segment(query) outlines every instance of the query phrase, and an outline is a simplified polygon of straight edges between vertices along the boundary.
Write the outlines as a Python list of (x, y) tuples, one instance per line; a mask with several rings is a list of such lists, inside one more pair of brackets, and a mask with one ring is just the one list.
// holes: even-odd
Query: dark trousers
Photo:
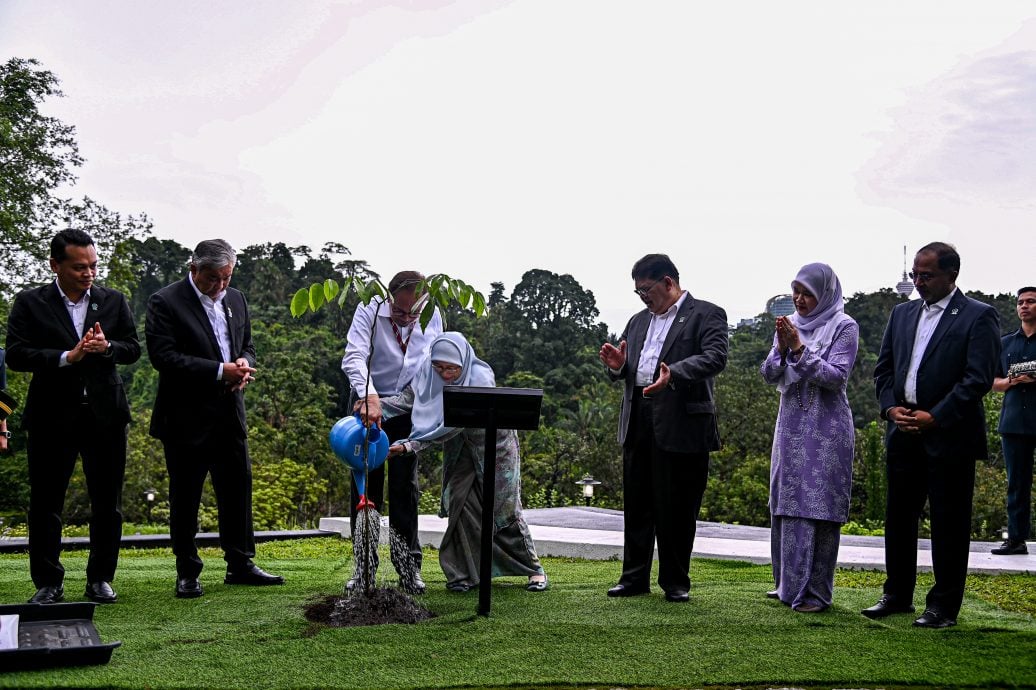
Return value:
[(709, 453), (682, 453), (663, 450), (656, 445), (653, 430), (652, 401), (642, 397), (639, 390), (633, 395), (633, 405), (623, 454), (624, 500), (624, 545), (623, 568), (619, 583), (635, 588), (648, 587), (655, 544), (657, 538), (659, 567), (658, 584), (665, 591), (690, 588), (689, 570), (697, 519), (707, 482), (709, 463)]
[(220, 542), (229, 571), (250, 565), (255, 554), (252, 507), (252, 478), (251, 463), (245, 439), (222, 435), (199, 446), (189, 446), (170, 441), (163, 441), (169, 478), (170, 532), (176, 563), (177, 576), (181, 578), (197, 578), (204, 567), (194, 540), (198, 531), (198, 516), (205, 477), (210, 474), (217, 505)]
[[(368, 472), (366, 485), (368, 499), (374, 502), (379, 511), (384, 512), (386, 506), (383, 502), (386, 467), (388, 476), (388, 514), (390, 528), (397, 533), (412, 557), (414, 566), (419, 572), (422, 562), (422, 555), (418, 532), (418, 509), (419, 499), (418, 458), (415, 454), (391, 458), (384, 465)], [(412, 426), (410, 414), (406, 414), (384, 420), (382, 428), (392, 442), (405, 439), (409, 436)], [(355, 481), (351, 481), (350, 524), (356, 525), (356, 509), (359, 499)], [(398, 573), (402, 568), (400, 560), (392, 553), (393, 562)]]
[(1033, 479), (1034, 458), (1036, 458), (1036, 434), (1003, 434), (1001, 438), (1007, 473), (1008, 486), (1007, 493), (1008, 539), (1019, 541), (1027, 540), (1031, 535), (1031, 512), (1032, 502), (1031, 495)]
[(897, 433), (887, 450), (887, 498), (885, 540), (887, 577), (883, 591), (897, 600), (911, 602), (916, 583), (917, 565), (917, 545), (919, 520), (927, 498), (929, 505), (934, 585), (926, 596), (926, 607), (950, 617), (957, 617), (963, 598), (968, 564), (973, 494), (975, 481), (975, 459), (950, 456), (932, 456), (926, 453), (921, 436)]
[(28, 522), (31, 577), (36, 588), (62, 585), (65, 570), (60, 562), (62, 515), (67, 490), (77, 457), (81, 455), (91, 509), (89, 524), (90, 551), (86, 572), (88, 582), (113, 581), (116, 570), (122, 534), (121, 500), (126, 461), (127, 426), (99, 427), (88, 406), (81, 405), (78, 413), (62, 419), (61, 429), (30, 429), (27, 442), (30, 491)]

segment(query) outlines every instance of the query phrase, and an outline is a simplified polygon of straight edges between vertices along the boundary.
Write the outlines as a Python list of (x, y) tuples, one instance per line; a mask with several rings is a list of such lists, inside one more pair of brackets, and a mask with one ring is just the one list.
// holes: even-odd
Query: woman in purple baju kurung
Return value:
[(841, 524), (848, 520), (854, 448), (854, 426), (846, 394), (846, 384), (857, 354), (859, 329), (855, 321), (844, 313), (842, 293), (838, 278), (827, 264), (816, 263), (803, 266), (792, 284), (796, 313), (777, 319), (774, 346), (761, 367), (763, 378), (782, 392), (772, 448), (770, 494), (772, 563), (776, 589), (768, 594), (800, 612), (819, 612), (831, 606)]

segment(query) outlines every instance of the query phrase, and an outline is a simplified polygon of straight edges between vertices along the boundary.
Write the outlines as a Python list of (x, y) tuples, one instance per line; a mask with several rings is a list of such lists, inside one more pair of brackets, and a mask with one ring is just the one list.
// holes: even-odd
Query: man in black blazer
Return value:
[(963, 597), (968, 563), (976, 459), (987, 457), (986, 428), (982, 398), (991, 388), (1000, 353), (999, 317), (995, 308), (965, 296), (954, 284), (960, 268), (960, 258), (953, 246), (936, 241), (921, 248), (915, 256), (911, 278), (922, 299), (895, 306), (887, 326), (875, 370), (875, 384), (882, 417), (888, 421), (886, 438), (888, 483), (885, 534), (887, 578), (879, 602), (861, 613), (872, 619), (915, 610), (912, 602), (916, 579), (918, 524), (925, 501), (929, 502), (935, 584), (927, 594), (925, 611), (913, 624), (920, 627), (941, 628), (955, 625)]
[(163, 442), (170, 483), (170, 528), (177, 571), (176, 597), (187, 598), (203, 596), (199, 577), (203, 566), (195, 543), (202, 490), (206, 474), (210, 474), (218, 508), (220, 540), (227, 566), (225, 584), (266, 585), (283, 584), (284, 578), (266, 573), (252, 562), (255, 552), (252, 513), (252, 478), (243, 392), (256, 371), (248, 307), (243, 294), (228, 286), (237, 260), (233, 248), (224, 240), (205, 240), (195, 248), (187, 277), (156, 292), (149, 299), (145, 329), (149, 359), (159, 374), (159, 384), (149, 433)]
[(625, 386), (617, 438), (623, 448), (624, 480), (624, 549), (622, 574), (617, 585), (608, 590), (608, 596), (623, 597), (648, 593), (655, 539), (658, 543), (659, 584), (669, 602), (686, 602), (689, 598), (689, 569), (698, 513), (708, 478), (709, 452), (720, 448), (714, 397), (714, 377), (727, 365), (728, 329), (725, 312), (715, 305), (695, 299), (680, 287), (678, 270), (666, 254), (653, 254), (641, 258), (633, 267), (634, 290), (647, 308), (631, 317), (617, 347), (605, 342), (600, 351), (600, 360), (608, 366), (612, 380), (623, 379)]
[(97, 274), (97, 256), (92, 237), (80, 230), (62, 230), (51, 240), (50, 265), (56, 276), (55, 282), (17, 295), (8, 321), (7, 364), (12, 370), (33, 372), (22, 419), (26, 429), (30, 491), (28, 524), (31, 578), (38, 590), (29, 603), (55, 603), (63, 600), (64, 569), (60, 561), (63, 504), (77, 456), (81, 456), (91, 506), (89, 555), (85, 596), (99, 603), (115, 603), (117, 596), (111, 585), (117, 565), (122, 531), (121, 497), (125, 470), (127, 429), (130, 413), (122, 381), (114, 365), (134, 363), (141, 355), (136, 329), (128, 303), (122, 293), (93, 284)]

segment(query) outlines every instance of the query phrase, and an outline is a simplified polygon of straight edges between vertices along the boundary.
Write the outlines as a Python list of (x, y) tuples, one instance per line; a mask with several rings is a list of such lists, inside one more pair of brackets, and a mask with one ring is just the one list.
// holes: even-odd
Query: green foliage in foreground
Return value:
[[(596, 685), (603, 686), (699, 687), (703, 685), (823, 685), (841, 687), (905, 685), (1004, 686), (1036, 684), (1036, 667), (1003, 661), (1029, 659), (1036, 642), (1036, 622), (1031, 615), (1009, 611), (969, 593), (958, 627), (943, 632), (911, 628), (909, 616), (895, 616), (883, 622), (868, 621), (857, 613), (879, 596), (880, 575), (841, 573), (832, 612), (816, 615), (797, 614), (762, 595), (770, 583), (769, 567), (736, 562), (695, 560), (691, 605), (668, 605), (658, 593), (631, 599), (606, 599), (603, 591), (617, 579), (619, 563), (544, 559), (553, 587), (543, 595), (524, 591), (524, 578), (505, 578), (494, 582), (492, 616), (476, 617), (477, 592), (460, 595), (447, 592), (433, 552), (427, 554), (424, 569), (430, 592), (420, 599), (439, 616), (420, 625), (333, 629), (312, 625), (302, 617), (302, 607), (314, 597), (339, 592), (351, 568), (347, 541), (320, 539), (260, 545), (259, 564), (287, 577), (287, 586), (268, 588), (223, 586), (219, 551), (205, 549), (204, 598), (179, 601), (172, 596), (174, 561), (169, 550), (125, 550), (116, 582), (121, 603), (98, 608), (94, 618), (104, 641), (122, 640), (108, 666), (0, 675), (0, 687), (329, 687), (374, 688)], [(24, 556), (0, 556), (0, 601), (22, 601), (32, 594)], [(992, 590), (1008, 590), (1032, 612), (1036, 577), (986, 578)], [(75, 601), (84, 586), (85, 554), (66, 554), (66, 593)]]

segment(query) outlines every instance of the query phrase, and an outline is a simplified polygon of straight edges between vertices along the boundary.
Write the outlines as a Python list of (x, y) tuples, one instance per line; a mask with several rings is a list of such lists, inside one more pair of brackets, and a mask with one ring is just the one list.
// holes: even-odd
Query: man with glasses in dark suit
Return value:
[(913, 612), (919, 521), (927, 499), (930, 512), (933, 572), (936, 582), (927, 595), (924, 613), (913, 622), (918, 627), (943, 628), (955, 625), (964, 594), (967, 573), (976, 460), (987, 457), (986, 428), (982, 398), (990, 390), (1001, 351), (998, 314), (994, 308), (964, 295), (954, 284), (960, 269), (960, 257), (953, 246), (938, 241), (924, 246), (916, 253), (910, 278), (922, 299), (895, 306), (885, 331), (874, 375), (881, 416), (887, 420), (887, 499), (885, 533), (886, 579), (881, 600), (861, 613), (872, 620), (899, 613)]
[(696, 299), (680, 287), (678, 270), (665, 254), (650, 254), (637, 261), (632, 270), (634, 291), (647, 308), (631, 317), (617, 346), (606, 342), (598, 353), (613, 379), (625, 383), (618, 435), (623, 450), (624, 522), (624, 548), (622, 573), (618, 583), (606, 593), (613, 598), (649, 593), (654, 544), (657, 537), (659, 568), (658, 583), (669, 602), (689, 601), (689, 569), (697, 518), (708, 477), (709, 453), (720, 448), (714, 396), (714, 378), (727, 365), (728, 329), (725, 311), (713, 304)]
[(150, 361), (159, 374), (158, 389), (149, 433), (163, 442), (170, 485), (170, 528), (177, 573), (175, 595), (179, 598), (194, 598), (204, 595), (199, 578), (203, 567), (195, 541), (202, 490), (206, 475), (210, 475), (217, 502), (220, 542), (226, 563), (225, 585), (281, 585), (285, 578), (265, 572), (252, 561), (255, 554), (252, 505), (252, 471), (248, 448), (244, 390), (255, 378), (256, 354), (252, 341), (249, 308), (241, 291), (228, 287), (236, 264), (236, 252), (222, 239), (199, 242), (193, 253), (187, 277), (162, 289), (149, 298), (146, 322), (146, 339)]

